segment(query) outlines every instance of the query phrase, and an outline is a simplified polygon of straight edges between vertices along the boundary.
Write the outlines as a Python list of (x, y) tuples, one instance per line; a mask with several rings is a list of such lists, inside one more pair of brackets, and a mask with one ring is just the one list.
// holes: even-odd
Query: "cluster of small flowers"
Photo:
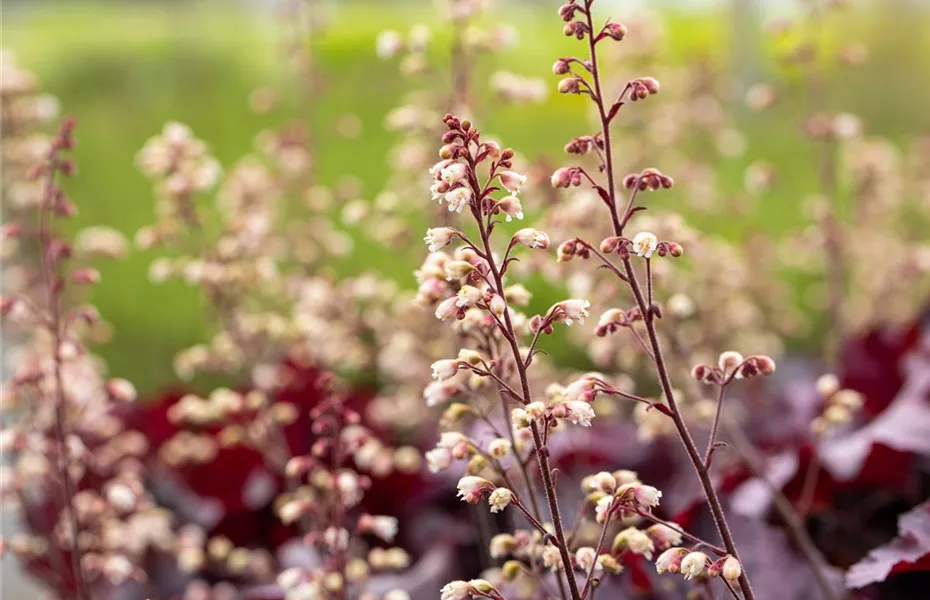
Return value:
[(731, 556), (724, 556), (715, 561), (701, 551), (690, 551), (684, 548), (675, 547), (667, 550), (659, 556), (656, 562), (657, 572), (681, 573), (687, 579), (692, 579), (704, 576), (715, 577), (721, 576), (729, 582), (737, 582), (742, 574), (742, 567), (738, 560)]
[(775, 372), (776, 366), (774, 361), (768, 356), (758, 355), (745, 358), (739, 353), (735, 351), (726, 351), (720, 354), (717, 367), (704, 364), (697, 365), (692, 368), (691, 375), (693, 379), (702, 383), (725, 386), (738, 379), (745, 379), (761, 375), (766, 376)]
[[(832, 332), (825, 336), (828, 354), (836, 351), (837, 335), (878, 326), (895, 326), (919, 311), (930, 289), (930, 247), (919, 233), (930, 226), (927, 216), (930, 197), (925, 184), (930, 149), (923, 138), (905, 152), (884, 139), (866, 136), (860, 117), (827, 104), (825, 68), (861, 65), (868, 57), (868, 48), (852, 38), (835, 47), (818, 36), (819, 28), (806, 25), (828, 19), (847, 3), (824, 0), (808, 3), (797, 20), (781, 20), (773, 32), (780, 47), (779, 57), (791, 73), (801, 73), (809, 112), (805, 118), (803, 131), (814, 152), (819, 189), (806, 202), (805, 212), (810, 222), (800, 233), (786, 238), (773, 257), (784, 267), (812, 274), (818, 278), (803, 295), (809, 306), (829, 312)], [(785, 88), (797, 79), (793, 75), (780, 84), (761, 82), (748, 89), (746, 103), (758, 110), (772, 109)], [(882, 269), (876, 269), (868, 260), (877, 253), (882, 256)], [(840, 189), (849, 190), (849, 202), (840, 202)]]
[[(315, 441), (310, 455), (294, 457), (284, 430), (303, 416), (297, 406), (279, 399), (277, 392), (291, 380), (291, 367), (362, 369), (374, 365), (374, 355), (361, 332), (374, 330), (395, 290), (370, 276), (338, 281), (318, 265), (324, 258), (348, 252), (352, 243), (323, 216), (334, 194), (312, 182), (312, 146), (299, 123), (277, 132), (260, 132), (256, 142), (262, 156), (245, 156), (225, 176), (215, 196), (220, 227), (200, 227), (214, 213), (197, 207), (196, 193), (208, 191), (207, 185), (182, 198), (184, 220), (163, 219), (137, 236), (141, 246), (169, 245), (188, 254), (179, 259), (159, 259), (151, 266), (154, 280), (179, 277), (198, 287), (216, 311), (212, 341), (180, 351), (174, 364), (179, 375), (186, 379), (201, 371), (250, 373), (252, 390), (244, 393), (220, 387), (205, 395), (187, 394), (171, 407), (167, 416), (182, 429), (159, 448), (159, 459), (171, 468), (210, 463), (221, 449), (240, 445), (260, 452), (271, 472), (288, 482), (287, 491), (272, 500), (282, 524), (299, 528), (312, 551), (328, 558), (321, 567), (285, 569), (276, 580), (288, 599), (335, 593), (367, 598), (364, 588), (370, 571), (406, 569), (410, 559), (401, 548), (375, 549), (365, 558), (350, 556), (364, 546), (361, 538), (370, 535), (390, 544), (398, 531), (395, 517), (358, 515), (360, 501), (373, 476), (384, 477), (396, 471), (418, 471), (421, 459), (414, 447), (390, 448), (361, 423), (361, 416), (346, 408), (340, 395), (334, 391), (308, 415)], [(208, 539), (202, 533), (188, 536), (178, 562), (186, 572), (263, 584), (282, 568), (272, 556), (244, 567), (245, 549), (233, 548), (225, 538)], [(278, 210), (285, 197), (302, 197), (311, 213), (300, 219), (280, 219)], [(182, 153), (211, 164), (205, 144), (184, 131), (187, 146), (197, 150)], [(139, 156), (157, 155), (165, 134), (150, 140)], [(148, 170), (160, 191), (173, 170)], [(404, 593), (396, 590), (384, 597), (403, 599)], [(330, 386), (327, 377), (316, 384)]]
[[(148, 441), (141, 433), (127, 429), (118, 414), (137, 397), (135, 387), (125, 379), (105, 380), (103, 367), (87, 348), (102, 320), (95, 307), (76, 303), (81, 290), (98, 283), (101, 274), (85, 260), (101, 255), (120, 256), (127, 242), (108, 229), (82, 231), (73, 245), (58, 233), (58, 221), (75, 215), (76, 207), (58, 181), (74, 173), (75, 165), (64, 155), (75, 146), (74, 120), (66, 120), (53, 138), (46, 140), (44, 154), (27, 169), (26, 176), (38, 183), (42, 193), (35, 202), (10, 212), (15, 217), (4, 226), (4, 241), (20, 241), (4, 255), (5, 268), (16, 269), (17, 276), (6, 281), (8, 294), (0, 298), (6, 338), (20, 342), (7, 356), (9, 379), (3, 382), (3, 429), (0, 433), (0, 450), (4, 454), (0, 494), (3, 504), (18, 507), (31, 529), (0, 543), (43, 575), (51, 588), (62, 590), (75, 586), (83, 599), (91, 589), (106, 590), (148, 577), (142, 566), (149, 553), (173, 551), (172, 514), (158, 507), (146, 486)], [(34, 85), (28, 75), (11, 68), (11, 78), (4, 74), (4, 90), (17, 94), (29, 92)], [(37, 514), (47, 515), (46, 521), (32, 519)], [(36, 245), (34, 255), (25, 242)]]
[[(182, 220), (175, 218), (177, 211), (163, 211), (157, 224), (141, 229), (135, 238), (140, 246), (168, 245), (187, 253), (178, 258), (157, 258), (150, 266), (150, 278), (157, 283), (175, 277), (199, 288), (216, 312), (216, 329), (209, 343), (192, 346), (176, 355), (175, 370), (185, 380), (200, 372), (233, 372), (274, 363), (298, 346), (313, 353), (308, 357), (325, 366), (339, 364), (340, 359), (366, 354), (358, 349), (357, 320), (337, 318), (327, 312), (336, 307), (339, 317), (346, 316), (344, 292), (350, 290), (349, 283), (337, 286), (324, 276), (305, 276), (302, 266), (310, 266), (322, 256), (335, 254), (346, 245), (341, 236), (317, 219), (301, 227), (285, 223), (278, 217), (283, 195), (300, 193), (309, 167), (309, 150), (293, 127), (280, 134), (265, 132), (259, 136), (266, 158), (246, 156), (229, 171), (216, 193), (217, 211), (221, 226), (212, 240), (200, 223), (209, 212), (197, 208), (195, 192), (207, 190), (209, 186), (189, 190), (183, 195), (169, 198), (171, 206), (181, 207)], [(164, 189), (169, 178), (216, 161), (207, 152), (205, 143), (193, 137), (186, 125), (168, 123), (163, 134), (149, 140), (140, 153), (140, 165), (156, 181), (156, 190)], [(157, 168), (146, 167), (167, 151), (180, 156)], [(285, 257), (296, 258), (302, 267), (291, 271), (281, 268)], [(365, 362), (363, 358), (348, 362), (353, 365)], [(294, 300), (282, 307), (281, 298)]]
[[(276, 578), (288, 599), (313, 598), (329, 593), (364, 598), (365, 583), (371, 572), (400, 570), (409, 567), (410, 558), (401, 547), (374, 548), (365, 556), (358, 556), (359, 546), (369, 536), (383, 543), (392, 544), (398, 533), (398, 520), (394, 517), (359, 513), (358, 506), (371, 482), (368, 473), (383, 477), (395, 470), (414, 472), (419, 469), (419, 456), (413, 448), (400, 449), (392, 454), (370, 430), (360, 424), (361, 416), (346, 407), (338, 395), (334, 395), (311, 411), (312, 428), (316, 439), (310, 455), (289, 458), (285, 467), (285, 474), (291, 484), (288, 491), (274, 501), (282, 523), (299, 525), (306, 543), (325, 559), (315, 568), (295, 567), (282, 570)], [(390, 591), (386, 598), (407, 598), (404, 591)]]
[[(442, 24), (452, 37), (450, 49), (443, 51), (438, 59), (428, 51), (435, 33), (423, 25), (415, 26), (406, 36), (396, 31), (385, 31), (377, 38), (377, 54), (384, 60), (405, 54), (400, 63), (401, 74), (408, 76), (442, 70), (449, 61), (452, 66), (452, 87), (414, 89), (404, 103), (387, 114), (386, 127), (402, 136), (390, 152), (393, 175), (382, 192), (373, 201), (367, 221), (370, 225), (368, 233), (372, 239), (392, 244), (405, 239), (413, 214), (408, 203), (401, 202), (401, 198), (414, 194), (419, 187), (419, 178), (430, 164), (432, 140), (442, 132), (436, 127), (443, 112), (451, 109), (460, 114), (472, 114), (471, 88), (475, 83), (474, 71), (482, 56), (506, 50), (516, 42), (512, 28), (501, 23), (483, 24), (482, 14), (487, 11), (487, 2), (479, 0), (446, 0), (438, 6)], [(507, 102), (538, 102), (545, 98), (545, 88), (540, 80), (505, 71), (498, 71), (491, 76), (489, 87)], [(424, 80), (431, 85), (446, 79), (431, 77)]]
[[(59, 110), (57, 98), (39, 92), (37, 79), (34, 74), (19, 65), (14, 55), (3, 49), (0, 53), (0, 67), (4, 74), (0, 87), (0, 99), (4, 108), (0, 117), (2, 149), (2, 194), (3, 208), (6, 214), (12, 215), (20, 211), (33, 211), (42, 201), (43, 191), (41, 181), (29, 176), (29, 169), (45, 160), (51, 140), (49, 136), (42, 132), (42, 127), (57, 117)], [(4, 247), (10, 242), (4, 241)]]
[(862, 407), (864, 403), (864, 398), (860, 393), (850, 389), (841, 389), (838, 378), (832, 374), (825, 374), (817, 379), (815, 387), (818, 397), (824, 405), (822, 414), (813, 419), (810, 426), (813, 434), (818, 437), (826, 435), (837, 428), (851, 422), (856, 414)]
[[(453, 434), (445, 435), (428, 460), (437, 468), (447, 467), (453, 458), (470, 458), (468, 474), (459, 481), (459, 495), (468, 503), (476, 503), (486, 496), (493, 512), (513, 504), (551, 544), (545, 564), (568, 570), (572, 562), (552, 483), (546, 445), (557, 418), (565, 418), (587, 426), (593, 413), (590, 403), (599, 393), (614, 394), (644, 405), (674, 423), (696, 469), (718, 523), (723, 523), (719, 500), (707, 474), (716, 435), (720, 401), (707, 455), (702, 461), (687, 430), (663, 359), (654, 320), (663, 316), (654, 285), (653, 256), (682, 256), (681, 243), (664, 241), (646, 229), (630, 240), (622, 231), (636, 213), (646, 208), (636, 203), (639, 192), (671, 188), (674, 181), (657, 169), (642, 170), (623, 179), (622, 186), (630, 192), (626, 201), (619, 200), (608, 125), (627, 100), (641, 100), (660, 91), (656, 79), (645, 77), (630, 79), (613, 102), (606, 97), (597, 64), (596, 45), (604, 41), (622, 41), (628, 33), (626, 26), (609, 22), (597, 30), (592, 17), (593, 0), (570, 1), (559, 9), (565, 35), (589, 42), (589, 59), (564, 58), (557, 61), (552, 71), (564, 77), (559, 84), (559, 92), (589, 96), (597, 107), (602, 129), (594, 135), (578, 137), (565, 146), (568, 154), (596, 156), (599, 170), (606, 173), (607, 185), (601, 186), (583, 166), (560, 167), (551, 177), (552, 188), (589, 187), (610, 212), (614, 235), (596, 247), (577, 236), (559, 246), (560, 263), (577, 258), (596, 259), (629, 288), (637, 303), (631, 310), (614, 309), (601, 320), (601, 336), (627, 327), (657, 370), (666, 397), (662, 404), (605, 386), (597, 377), (584, 377), (562, 390), (569, 399), (549, 405), (531, 399), (532, 392), (527, 374), (540, 336), (553, 333), (555, 323), (583, 323), (591, 305), (587, 300), (570, 300), (553, 306), (547, 313), (528, 320), (528, 331), (516, 328), (503, 289), (515, 244), (513, 238), (502, 256), (496, 254), (490, 241), (499, 221), (494, 216), (522, 217), (522, 206), (515, 207), (509, 198), (495, 199), (493, 193), (510, 189), (498, 170), (510, 167), (512, 153), (484, 143), (470, 122), (449, 115), (443, 120), (449, 130), (443, 136), (440, 157), (445, 160), (433, 168), (432, 196), (457, 213), (471, 213), (481, 240), (475, 244), (462, 229), (431, 230), (426, 238), (433, 251), (459, 238), (474, 260), (465, 260), (461, 273), (450, 273), (448, 279), (469, 275), (452, 297), (440, 293), (437, 315), (440, 319), (467, 319), (466, 309), (476, 308), (489, 314), (493, 333), (499, 334), (513, 357), (499, 360), (479, 350), (463, 349), (458, 357), (433, 364), (434, 377), (443, 382), (463, 371), (495, 380), (504, 407), (509, 400), (523, 405), (512, 410), (511, 447), (495, 439), (495, 449), (513, 451), (519, 439), (532, 440), (552, 520), (551, 534), (534, 506), (535, 515), (505, 478), (503, 486), (474, 472), (497, 459), (487, 460), (474, 442)], [(648, 518), (662, 493), (637, 481), (619, 483), (610, 472), (593, 477), (603, 491), (595, 491), (595, 520), (604, 527), (597, 547), (584, 549), (573, 561), (590, 565), (582, 592), (572, 574), (564, 573), (571, 598), (584, 598), (591, 584), (601, 546), (611, 521), (629, 513)], [(656, 542), (635, 527), (622, 530), (615, 539), (616, 549), (651, 556)], [(760, 355), (738, 365), (725, 365), (727, 377), (747, 376), (774, 372), (774, 361)], [(455, 582), (447, 589), (464, 597), (474, 592), (468, 582)], [(720, 555), (737, 554), (724, 523), (720, 532), (728, 547)], [(747, 578), (741, 572), (735, 576), (747, 597), (753, 596)], [(680, 532), (672, 531), (662, 549), (680, 542)], [(528, 348), (521, 348), (520, 336), (533, 336)], [(646, 336), (641, 335), (633, 325), (642, 322)], [(528, 496), (532, 498), (533, 489), (527, 477)], [(620, 267), (610, 257), (619, 256)], [(632, 262), (634, 254), (643, 261)]]

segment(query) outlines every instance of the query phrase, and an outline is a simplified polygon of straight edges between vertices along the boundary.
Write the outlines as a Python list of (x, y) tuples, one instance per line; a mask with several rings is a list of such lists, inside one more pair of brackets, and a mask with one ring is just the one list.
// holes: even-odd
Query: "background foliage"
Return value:
[[(151, 220), (153, 204), (148, 183), (133, 165), (136, 150), (168, 120), (187, 122), (227, 166), (251, 149), (255, 133), (303, 110), (292, 95), (288, 110), (262, 116), (249, 109), (248, 96), (256, 87), (270, 85), (279, 90), (294, 88), (282, 59), (287, 24), (267, 6), (193, 1), (96, 3), (80, 2), (4, 3), (4, 43), (81, 124), (77, 162), (86, 167), (69, 189), (83, 209), (73, 225), (109, 224), (129, 235)], [(374, 197), (387, 176), (385, 153), (393, 140), (383, 127), (384, 115), (398, 102), (404, 81), (374, 55), (374, 38), (383, 28), (405, 29), (432, 16), (425, 1), (333, 3), (333, 25), (315, 44), (327, 82), (314, 131), (327, 142), (318, 163), (322, 181), (331, 184), (348, 175), (359, 179), (363, 197)], [(930, 14), (917, 3), (888, 1), (855, 6), (830, 27), (830, 44), (858, 38), (870, 47), (871, 59), (864, 68), (832, 71), (831, 104), (862, 116), (867, 132), (880, 134), (904, 144), (930, 126), (930, 81), (922, 76), (930, 47)], [(114, 373), (134, 380), (143, 394), (174, 382), (171, 363), (174, 352), (203, 338), (205, 321), (196, 291), (175, 283), (152, 285), (145, 274), (152, 256), (136, 251), (130, 260), (106, 265), (95, 302), (114, 325), (114, 340), (101, 351)], [(727, 222), (699, 223), (740, 240), (760, 231), (778, 234), (800, 224), (799, 201), (815, 188), (809, 157), (798, 137), (802, 107), (788, 103), (759, 116), (741, 108), (739, 92), (732, 95), (737, 123), (748, 135), (748, 153), (718, 165), (724, 188), (742, 187), (744, 167), (763, 156), (785, 176), (754, 214)], [(733, 71), (744, 79), (733, 90), (766, 76), (774, 67), (770, 48), (756, 52), (763, 24), (734, 18), (735, 2), (690, 11), (667, 9), (663, 15), (668, 39), (665, 49), (671, 62), (697, 62)], [(540, 149), (560, 161), (562, 144), (574, 133), (573, 100), (552, 93), (544, 104), (494, 110), (484, 128), (516, 148)], [(551, 44), (555, 3), (501, 3), (500, 20), (517, 27), (520, 45), (498, 59), (551, 82), (550, 65), (569, 44)], [(362, 246), (332, 267), (340, 273), (376, 269), (411, 287), (416, 251), (404, 263), (359, 240)], [(355, 114), (363, 124), (361, 136), (350, 141), (336, 134), (339, 118)], [(659, 200), (687, 207), (689, 199), (676, 189)], [(496, 65), (483, 64), (478, 81), (485, 81)], [(417, 233), (425, 223), (410, 223)]]

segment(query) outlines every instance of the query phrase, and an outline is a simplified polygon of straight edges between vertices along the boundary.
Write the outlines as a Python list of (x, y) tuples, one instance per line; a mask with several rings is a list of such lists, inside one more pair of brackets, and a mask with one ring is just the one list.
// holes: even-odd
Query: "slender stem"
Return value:
[(605, 168), (608, 187), (608, 193), (611, 200), (610, 209), (612, 224), (616, 235), (622, 235), (622, 226), (617, 214), (616, 203), (615, 178), (610, 133), (608, 114), (602, 99), (603, 98), (594, 31), (594, 26), (591, 6), (594, 0), (585, 0), (585, 12), (589, 33), (586, 37), (588, 39), (591, 70), (597, 101), (595, 102), (599, 115), (605, 150)]
[[(628, 284), (642, 313), (653, 355), (654, 362), (662, 389), (668, 403), (672, 418), (681, 440), (703, 487), (712, 516), (727, 552), (739, 560), (735, 541), (727, 523), (718, 494), (677, 404), (655, 325), (655, 316), (643, 293), (629, 258), (623, 260)], [(604, 142), (610, 211), (615, 235), (621, 236), (623, 227), (616, 212), (616, 191), (614, 179), (612, 148), (610, 140), (610, 126), (606, 107), (602, 100), (601, 87), (591, 6), (593, 0), (585, 0), (585, 13), (589, 30), (588, 40), (594, 85), (599, 99), (596, 103), (601, 122)], [(755, 596), (744, 568), (739, 580), (745, 599), (752, 600)], [(627, 214), (632, 210), (633, 199), (632, 195)]]
[(611, 521), (608, 513), (604, 521), (597, 544), (594, 549), (595, 551), (595, 558), (587, 574), (585, 583), (582, 592), (582, 597), (587, 598), (597, 563), (597, 557), (606, 537), (607, 532)]
[[(693, 438), (689, 431), (675, 399), (671, 381), (654, 322), (655, 316), (648, 308), (634, 270), (629, 259), (625, 259), (624, 262), (630, 286), (644, 317), (648, 339), (653, 349), (654, 361), (662, 390), (668, 403), (673, 421), (694, 468), (701, 482), (714, 521), (728, 553), (739, 561), (739, 556), (734, 539), (727, 523), (719, 497), (708, 470), (704, 464)], [(744, 568), (739, 580), (740, 586), (746, 599), (753, 600), (755, 597)]]
[(515, 496), (512, 502), (524, 515), (530, 524), (540, 532), (544, 536), (550, 535), (543, 525), (536, 517), (531, 514), (524, 504), (520, 501), (519, 497)]
[[(577, 583), (571, 571), (571, 561), (567, 545), (556, 493), (551, 474), (548, 451), (542, 439), (537, 422), (534, 420), (531, 425), (537, 462), (542, 478), (546, 497), (570, 593), (573, 600), (581, 600)], [(521, 354), (509, 310), (503, 312), (504, 326), (502, 333), (509, 343), (521, 385), (523, 399), (528, 403), (532, 400), (527, 373), (527, 367)], [(504, 299), (504, 286), (499, 268), (495, 260), (490, 242), (489, 232), (481, 216), (480, 205), (474, 212), (489, 267), (497, 293)], [(470, 181), (477, 199), (483, 198), (483, 191), (477, 181), (475, 160), (469, 157)]]
[(56, 145), (51, 151), (48, 162), (42, 203), (40, 210), (39, 242), (41, 257), (41, 271), (45, 289), (49, 321), (49, 328), (53, 338), (53, 372), (55, 383), (55, 420), (54, 429), (59, 447), (58, 466), (64, 493), (71, 531), (71, 566), (76, 581), (78, 600), (90, 597), (86, 580), (82, 568), (81, 552), (78, 541), (79, 535), (79, 525), (75, 501), (75, 487), (69, 472), (69, 461), (67, 439), (67, 410), (62, 373), (61, 347), (63, 340), (60, 310), (59, 276), (51, 263), (48, 250), (51, 242), (51, 213), (54, 207), (50, 206), (55, 190), (55, 178), (59, 165), (58, 148)]
[[(825, 600), (836, 600), (840, 597), (833, 591), (827, 581), (825, 573), (828, 567), (825, 559), (807, 532), (802, 518), (789, 499), (769, 479), (765, 471), (765, 459), (735, 421), (726, 415), (722, 415), (722, 425), (734, 450), (745, 462), (750, 471), (767, 486), (772, 497), (775, 509), (786, 525), (793, 540), (801, 550), (810, 565), (810, 570)], [(680, 360), (686, 364), (694, 363), (692, 354), (672, 328), (669, 338), (672, 346), (672, 350)], [(701, 395), (696, 383), (692, 378), (686, 377), (694, 395)]]
[(724, 397), (726, 386), (722, 383), (718, 388), (715, 413), (713, 423), (711, 429), (707, 448), (705, 452), (704, 461), (705, 468), (710, 469), (711, 461), (717, 438)]
[(578, 242), (589, 249), (593, 253), (603, 262), (604, 266), (610, 270), (619, 278), (625, 281), (625, 275), (611, 262), (595, 247), (591, 244), (578, 238)]
[(536, 496), (526, 465), (517, 452), (517, 443), (513, 428), (509, 423), (509, 416), (507, 410), (507, 401), (505, 397), (501, 396), (501, 401), (506, 427), (516, 460), (518, 466), (533, 510), (533, 514), (538, 518), (541, 514), (540, 508)]
[(731, 583), (725, 578), (721, 578), (725, 586), (730, 594), (734, 599), (739, 600), (739, 596)]
[(660, 524), (675, 531), (693, 543), (706, 547), (721, 556), (727, 554), (726, 550), (699, 538), (689, 533), (676, 523), (664, 520), (654, 516), (651, 512), (637, 511), (637, 514), (643, 518), (657, 524)]

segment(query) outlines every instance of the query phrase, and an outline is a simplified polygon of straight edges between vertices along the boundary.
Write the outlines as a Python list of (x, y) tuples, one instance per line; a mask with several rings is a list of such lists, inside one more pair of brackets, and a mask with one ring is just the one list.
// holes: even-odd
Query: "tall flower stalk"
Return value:
[(70, 470), (70, 452), (68, 443), (67, 402), (62, 374), (63, 364), (62, 358), (64, 337), (61, 310), (61, 295), (64, 288), (63, 280), (59, 270), (60, 262), (70, 253), (66, 245), (54, 237), (51, 220), (57, 215), (66, 215), (73, 210), (55, 179), (60, 175), (68, 175), (73, 172), (74, 166), (63, 157), (62, 153), (74, 147), (73, 129), (76, 123), (72, 120), (66, 120), (62, 125), (57, 136), (52, 140), (46, 162), (38, 173), (44, 180), (44, 191), (39, 211), (39, 225), (37, 240), (39, 245), (41, 274), (45, 295), (45, 306), (47, 313), (44, 320), (52, 341), (52, 348), (54, 399), (54, 436), (58, 446), (57, 467), (66, 507), (71, 541), (71, 567), (77, 586), (77, 600), (90, 599), (89, 593), (81, 562), (82, 556), (79, 541), (80, 528), (75, 502), (76, 488)]
[[(599, 193), (609, 211), (614, 237), (604, 241), (600, 248), (618, 254), (621, 259), (621, 271), (605, 259), (606, 263), (632, 294), (646, 330), (649, 351), (667, 406), (667, 413), (673, 421), (677, 432), (702, 486), (715, 524), (727, 552), (739, 561), (739, 555), (718, 494), (710, 474), (710, 460), (716, 439), (712, 435), (706, 455), (702, 456), (680, 410), (659, 336), (656, 322), (661, 316), (661, 310), (653, 297), (653, 278), (650, 261), (658, 243), (645, 238), (630, 240), (624, 237), (624, 231), (634, 213), (645, 208), (637, 204), (639, 192), (671, 187), (673, 181), (653, 168), (624, 177), (624, 186), (630, 193), (625, 205), (618, 192), (611, 142), (611, 124), (621, 108), (629, 101), (637, 101), (659, 92), (659, 83), (653, 79), (646, 77), (628, 82), (615, 100), (608, 99), (598, 64), (598, 44), (608, 40), (620, 41), (626, 36), (626, 28), (622, 24), (609, 22), (600, 27), (596, 26), (593, 14), (594, 0), (570, 1), (559, 10), (565, 23), (565, 34), (588, 42), (588, 60), (573, 58), (560, 59), (554, 66), (554, 73), (568, 76), (559, 85), (560, 92), (587, 95), (596, 106), (601, 130), (592, 136), (578, 138), (568, 147), (575, 153), (596, 151), (606, 178), (606, 186), (601, 185), (580, 167), (558, 170), (553, 177), (555, 187), (580, 186), (584, 180)], [(645, 259), (645, 286), (641, 283), (631, 257), (631, 250)], [(746, 599), (755, 598), (747, 573), (741, 572), (738, 583)], [(722, 392), (717, 401), (717, 415), (722, 408)], [(671, 246), (667, 252), (674, 256)]]

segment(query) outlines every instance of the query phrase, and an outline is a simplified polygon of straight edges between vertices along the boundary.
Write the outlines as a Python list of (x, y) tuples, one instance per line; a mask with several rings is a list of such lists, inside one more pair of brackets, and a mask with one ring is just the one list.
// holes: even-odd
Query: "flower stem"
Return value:
[(67, 410), (62, 371), (61, 346), (63, 341), (61, 316), (59, 275), (50, 260), (52, 202), (55, 195), (55, 177), (60, 165), (59, 151), (61, 147), (54, 142), (48, 158), (43, 198), (40, 210), (40, 221), (38, 239), (40, 247), (42, 280), (45, 288), (48, 316), (48, 327), (53, 339), (53, 372), (55, 383), (55, 416), (54, 433), (59, 446), (58, 466), (66, 503), (64, 510), (68, 511), (71, 533), (71, 566), (75, 579), (77, 600), (90, 598), (87, 583), (82, 570), (81, 552), (78, 541), (79, 533), (79, 525), (75, 501), (76, 490), (70, 475), (67, 439)]
[[(531, 427), (538, 467), (540, 471), (550, 514), (552, 519), (556, 538), (572, 600), (582, 600), (577, 583), (571, 571), (571, 559), (569, 554), (555, 488), (552, 477), (548, 451), (542, 439), (537, 422), (533, 420)], [(520, 381), (523, 400), (528, 403), (532, 401), (527, 372), (527, 367), (521, 354), (509, 310), (505, 309), (503, 313), (503, 327), (499, 329), (509, 344)], [(492, 275), (496, 293), (504, 298), (504, 286), (499, 267), (496, 263), (490, 242), (489, 228), (484, 225), (479, 206), (473, 211), (476, 219), (488, 265)], [(483, 191), (477, 181), (475, 160), (469, 157), (469, 165), (472, 176), (471, 183), (476, 198), (483, 198)]]
[[(631, 289), (642, 314), (658, 377), (681, 441), (701, 482), (714, 521), (727, 552), (739, 560), (735, 542), (726, 520), (719, 497), (693, 438), (689, 431), (675, 399), (670, 377), (655, 325), (655, 314), (645, 298), (630, 259), (626, 257), (623, 261), (627, 285)], [(589, 32), (587, 36), (590, 54), (591, 72), (596, 96), (594, 100), (599, 114), (604, 145), (604, 158), (611, 218), (615, 236), (623, 236), (623, 227), (617, 213), (617, 201), (612, 146), (610, 138), (610, 120), (604, 103), (598, 63), (593, 19), (591, 7), (593, 0), (585, 0), (585, 14)], [(748, 600), (754, 600), (754, 594), (744, 568), (739, 580), (744, 597)]]

